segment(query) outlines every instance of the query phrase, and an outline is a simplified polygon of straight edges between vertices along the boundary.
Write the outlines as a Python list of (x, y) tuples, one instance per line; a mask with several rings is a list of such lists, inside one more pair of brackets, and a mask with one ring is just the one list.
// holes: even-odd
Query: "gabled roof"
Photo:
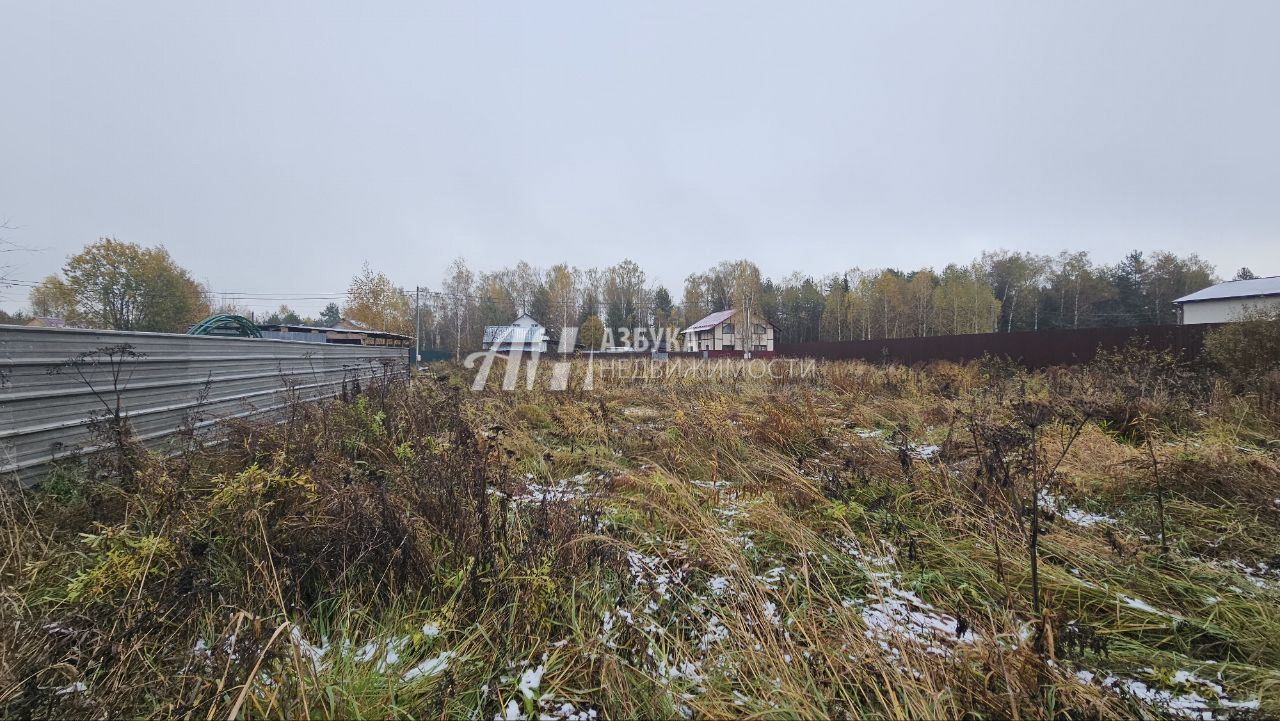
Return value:
[(1264, 278), (1228, 281), (1209, 287), (1174, 300), (1173, 303), (1179, 303), (1234, 298), (1280, 295), (1280, 276), (1273, 276)]
[(686, 333), (707, 330), (715, 327), (726, 321), (736, 313), (736, 309), (730, 309), (713, 313), (701, 319), (682, 331), (680, 333)]
[[(710, 314), (703, 318), (684, 330), (680, 331), (680, 334), (707, 330), (715, 327), (727, 321), (737, 313), (737, 309), (730, 309)], [(759, 324), (765, 326), (774, 326), (771, 322), (763, 318), (752, 318), (752, 324)]]
[(509, 343), (513, 344), (540, 343), (550, 340), (546, 329), (540, 326), (531, 327), (508, 325), (506, 326), (487, 326), (484, 331), (483, 340), (483, 345), (490, 345), (494, 343)]

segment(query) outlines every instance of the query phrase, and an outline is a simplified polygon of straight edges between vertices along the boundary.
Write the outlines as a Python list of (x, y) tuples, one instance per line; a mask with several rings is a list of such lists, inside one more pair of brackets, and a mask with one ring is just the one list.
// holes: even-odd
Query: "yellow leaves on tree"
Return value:
[(372, 271), (366, 262), (361, 272), (353, 278), (348, 291), (348, 304), (342, 309), (346, 318), (366, 325), (375, 330), (408, 335), (414, 335), (412, 303), (407, 294), (400, 288), (395, 286), (385, 274)]

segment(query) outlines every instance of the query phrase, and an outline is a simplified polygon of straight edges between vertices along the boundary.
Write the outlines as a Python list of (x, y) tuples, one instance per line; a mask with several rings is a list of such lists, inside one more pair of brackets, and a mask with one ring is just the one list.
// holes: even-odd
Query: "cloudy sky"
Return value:
[[(1129, 248), (1198, 252), (1228, 277), (1243, 264), (1261, 275), (1280, 272), (1280, 2), (1155, 1), (790, 3), (731, 0), (532, 2), (59, 2), (0, 0), (0, 217), (9, 220), (8, 239), (39, 251), (6, 257), (18, 279), (40, 279), (99, 235), (165, 247), (215, 291), (317, 295), (341, 291), (364, 260), (406, 286), (438, 286), (445, 266), (459, 254), (482, 270), (524, 259), (542, 267), (564, 259), (583, 268), (631, 257), (669, 286), (723, 258), (749, 257), (775, 278), (796, 270), (817, 274), (853, 267), (944, 265), (992, 249), (1089, 249), (1099, 261), (1114, 262)], [(0, 304), (11, 310), (25, 303), (25, 291), (9, 288)]]

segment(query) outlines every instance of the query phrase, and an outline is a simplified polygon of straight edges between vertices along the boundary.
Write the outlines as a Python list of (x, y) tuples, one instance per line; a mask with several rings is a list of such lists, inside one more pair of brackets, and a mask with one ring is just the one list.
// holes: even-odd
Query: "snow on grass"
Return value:
[(328, 650), (328, 643), (326, 639), (322, 639), (319, 645), (313, 644), (304, 638), (300, 628), (295, 624), (290, 627), (289, 635), (291, 642), (301, 656), (309, 662), (314, 670), (319, 671), (325, 667), (323, 659)]
[(1063, 519), (1085, 528), (1101, 524), (1116, 525), (1118, 520), (1108, 515), (1091, 513), (1070, 505), (1065, 498), (1053, 495), (1046, 490), (1042, 490), (1039, 499), (1039, 505), (1042, 511), (1054, 513)]
[(1243, 577), (1252, 585), (1261, 591), (1280, 591), (1280, 569), (1272, 568), (1268, 564), (1260, 562), (1248, 564), (1236, 559), (1224, 561), (1211, 561), (1220, 568)]
[(967, 629), (963, 635), (959, 634), (960, 622), (954, 617), (938, 610), (908, 591), (888, 586), (881, 586), (890, 593), (877, 600), (855, 600), (852, 605), (859, 606), (862, 619), (867, 628), (864, 633), (868, 639), (879, 641), (882, 648), (888, 648), (889, 640), (906, 640), (921, 645), (927, 653), (949, 657), (952, 648), (958, 644), (972, 644), (979, 640), (978, 633)]
[(924, 646), (925, 652), (950, 657), (953, 648), (959, 644), (973, 644), (981, 639), (976, 632), (966, 628), (960, 633), (962, 624), (958, 619), (937, 609), (910, 591), (898, 586), (899, 574), (886, 570), (895, 564), (893, 546), (883, 543), (886, 553), (879, 555), (866, 554), (856, 540), (848, 538), (837, 538), (833, 544), (857, 560), (871, 582), (875, 593), (863, 599), (844, 598), (840, 603), (844, 609), (858, 608), (866, 629), (864, 633), (867, 638), (878, 642), (882, 649), (890, 650), (890, 641), (906, 641)]
[[(1260, 703), (1258, 699), (1235, 701), (1228, 696), (1221, 685), (1198, 677), (1194, 672), (1182, 670), (1176, 671), (1170, 680), (1174, 690), (1156, 687), (1143, 680), (1109, 674), (1100, 677), (1088, 670), (1079, 670), (1074, 676), (1085, 685), (1094, 685), (1109, 689), (1175, 716), (1206, 721), (1229, 717), (1236, 710), (1253, 711), (1259, 708)], [(1141, 669), (1139, 673), (1153, 674), (1153, 669)]]
[(554, 703), (540, 704), (538, 716), (538, 721), (595, 721), (598, 717), (598, 711), (593, 708), (586, 709), (579, 711), (573, 704), (566, 701), (558, 704)]
[(1089, 513), (1078, 508), (1068, 506), (1059, 514), (1065, 519), (1082, 527), (1088, 527), (1099, 524), (1116, 524), (1116, 519), (1106, 515)]
[(434, 676), (444, 671), (447, 667), (449, 659), (455, 655), (453, 652), (445, 651), (437, 655), (427, 659), (412, 667), (405, 672), (402, 679), (407, 682), (420, 678)]
[(534, 700), (537, 696), (545, 669), (545, 665), (539, 664), (538, 666), (524, 670), (521, 675), (518, 687), (519, 692), (527, 699)]
[(503, 714), (495, 714), (494, 721), (524, 721), (525, 717), (520, 705), (515, 699), (510, 699), (505, 708)]
[(628, 566), (633, 579), (637, 584), (647, 586), (663, 601), (671, 601), (670, 589), (672, 585), (682, 585), (685, 578), (685, 568), (670, 570), (667, 561), (658, 556), (647, 555), (634, 550), (628, 550), (627, 555)]
[(858, 560), (865, 566), (876, 568), (887, 568), (893, 566), (895, 562), (894, 554), (896, 550), (890, 543), (881, 543), (884, 553), (879, 555), (874, 555), (866, 553), (859, 542), (855, 538), (837, 537), (831, 543), (847, 555)]
[(571, 502), (593, 496), (593, 490), (589, 487), (592, 482), (608, 481), (609, 475), (604, 473), (581, 473), (571, 477), (557, 480), (545, 485), (535, 482), (533, 474), (525, 474), (523, 481), (524, 492), (508, 494), (495, 488), (487, 489), (490, 494), (509, 498), (517, 504), (534, 504), (560, 502)]
[(769, 622), (776, 626), (781, 626), (781, 619), (776, 604), (771, 601), (764, 601), (762, 610), (765, 617)]
[(1157, 615), (1174, 618), (1182, 618), (1177, 614), (1159, 609), (1141, 599), (1123, 594), (1119, 594), (1118, 598), (1126, 607), (1152, 614)]
[(86, 685), (81, 681), (77, 681), (73, 683), (57, 690), (56, 695), (63, 696), (74, 694), (86, 693), (88, 689)]
[(719, 597), (724, 595), (728, 590), (730, 586), (730, 581), (727, 577), (719, 576), (715, 576), (708, 581), (708, 588), (713, 595)]
[(786, 566), (776, 566), (761, 574), (754, 577), (769, 590), (777, 590), (786, 570)]
[(911, 455), (919, 459), (928, 460), (937, 454), (941, 449), (939, 446), (930, 444), (911, 444), (909, 448)]
[(724, 626), (716, 615), (712, 614), (707, 620), (706, 625), (706, 629), (701, 636), (699, 640), (699, 647), (703, 652), (708, 651), (711, 647), (728, 639), (730, 635), (729, 629)]

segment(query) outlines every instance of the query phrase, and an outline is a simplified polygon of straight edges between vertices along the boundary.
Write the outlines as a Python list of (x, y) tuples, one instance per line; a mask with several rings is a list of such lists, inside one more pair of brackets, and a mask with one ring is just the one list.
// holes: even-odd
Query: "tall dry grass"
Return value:
[(823, 362), (806, 378), (597, 377), (588, 390), (583, 363), (573, 366), (567, 390), (550, 390), (546, 373), (517, 392), (467, 390), (471, 376), (451, 367), (404, 386), (377, 386), (343, 402), (297, 407), (278, 425), (236, 424), (225, 445), (142, 459), (127, 488), (110, 475), (62, 467), (37, 490), (0, 494), (4, 550), (0, 560), (0, 707), (7, 715), (41, 717), (541, 717), (1070, 718), (1158, 714), (1197, 695), (1211, 713), (1280, 714), (1280, 581), (1273, 573), (1280, 518), (1280, 470), (1266, 415), (1216, 397), (1213, 380), (1163, 358), (1133, 352), (1087, 367), (1029, 374), (998, 362), (909, 368)]

